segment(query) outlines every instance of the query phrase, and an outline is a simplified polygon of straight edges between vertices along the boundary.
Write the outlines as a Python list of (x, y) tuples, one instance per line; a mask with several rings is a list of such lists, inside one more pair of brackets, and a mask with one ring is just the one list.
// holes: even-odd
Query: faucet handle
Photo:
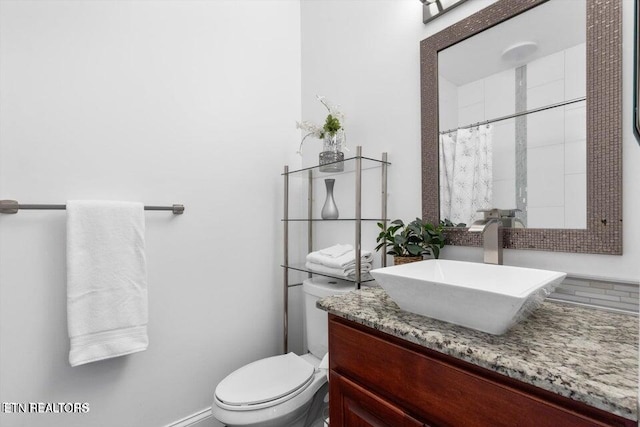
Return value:
[(513, 218), (515, 217), (517, 212), (522, 212), (522, 210), (517, 208), (512, 208), (514, 209), (500, 209), (500, 216), (503, 218)]
[(517, 212), (521, 212), (523, 210), (516, 208), (506, 209), (492, 208), (487, 209), (481, 209), (476, 212), (481, 212), (485, 214), (484, 217), (485, 219), (490, 218), (514, 218)]
[(484, 213), (484, 218), (486, 219), (495, 218), (499, 219), (501, 216), (501, 210), (496, 208), (491, 208), (487, 209), (481, 209), (476, 211)]

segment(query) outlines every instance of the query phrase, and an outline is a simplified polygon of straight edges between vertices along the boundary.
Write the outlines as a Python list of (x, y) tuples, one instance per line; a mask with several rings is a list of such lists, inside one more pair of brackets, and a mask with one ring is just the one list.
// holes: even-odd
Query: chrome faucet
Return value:
[(482, 233), (484, 252), (484, 263), (502, 265), (503, 263), (503, 239), (501, 214), (499, 209), (493, 209), (489, 210), (483, 210), (485, 217), (484, 219), (475, 221), (469, 228), (469, 232), (477, 232)]

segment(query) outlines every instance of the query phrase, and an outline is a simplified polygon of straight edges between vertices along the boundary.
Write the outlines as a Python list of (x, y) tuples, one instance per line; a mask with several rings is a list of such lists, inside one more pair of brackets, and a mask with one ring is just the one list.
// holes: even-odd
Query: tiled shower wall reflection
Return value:
[(550, 296), (550, 298), (593, 305), (601, 307), (623, 310), (638, 313), (639, 309), (639, 293), (640, 287), (639, 283), (629, 282), (619, 282), (596, 279), (588, 279), (568, 277), (563, 282)]
[[(517, 119), (510, 119), (493, 123), (493, 207), (509, 209), (526, 207), (527, 211), (519, 215), (530, 228), (586, 228), (586, 109), (585, 101), (522, 116), (518, 132)], [(508, 69), (474, 81), (457, 86), (440, 75), (439, 84), (441, 106), (440, 129), (450, 129), (509, 115), (518, 111), (529, 110), (583, 97), (586, 93), (586, 46), (582, 43), (575, 46), (537, 59), (521, 67)]]

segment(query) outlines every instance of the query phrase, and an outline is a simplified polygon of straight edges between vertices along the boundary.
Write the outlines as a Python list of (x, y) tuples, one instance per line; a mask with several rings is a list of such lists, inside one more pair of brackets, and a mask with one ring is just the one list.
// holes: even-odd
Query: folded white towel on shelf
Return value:
[(148, 312), (146, 263), (144, 239), (145, 226), (144, 207), (141, 203), (101, 201), (67, 201), (67, 297), (68, 331), (71, 345), (69, 359), (71, 366), (75, 366), (145, 350), (148, 345), (147, 326)]
[[(335, 268), (307, 261), (305, 265), (308, 270), (322, 274), (326, 274), (332, 276), (339, 277), (343, 277), (352, 279), (355, 278), (356, 268), (355, 264), (344, 268)], [(372, 263), (361, 263), (361, 273), (365, 273), (369, 272), (372, 268)]]
[[(356, 262), (355, 257), (355, 250), (352, 249), (339, 256), (333, 257), (326, 256), (322, 254), (322, 250), (309, 253), (306, 257), (306, 261), (332, 268), (342, 269), (351, 266), (355, 266)], [(361, 263), (371, 263), (373, 259), (372, 251), (361, 250)]]
[(336, 244), (336, 245), (317, 251), (320, 255), (325, 256), (331, 258), (336, 258), (341, 256), (353, 250), (353, 246), (349, 244)]

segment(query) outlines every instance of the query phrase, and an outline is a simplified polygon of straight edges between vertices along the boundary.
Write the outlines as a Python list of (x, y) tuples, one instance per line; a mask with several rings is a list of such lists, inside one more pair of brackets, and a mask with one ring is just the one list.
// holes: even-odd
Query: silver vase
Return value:
[(339, 212), (334, 200), (333, 191), (334, 187), (335, 179), (325, 179), (326, 193), (326, 199), (324, 205), (322, 209), (321, 214), (322, 219), (338, 219), (339, 215)]

